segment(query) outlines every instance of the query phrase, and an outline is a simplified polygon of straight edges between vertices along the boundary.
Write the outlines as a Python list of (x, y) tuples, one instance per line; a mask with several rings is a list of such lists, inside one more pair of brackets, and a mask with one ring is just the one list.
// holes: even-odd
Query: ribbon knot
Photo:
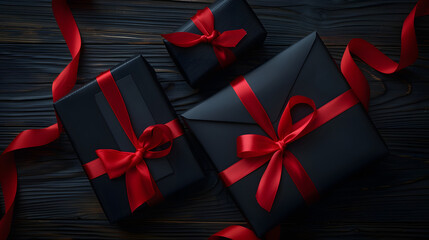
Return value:
[(205, 40), (204, 41), (208, 43), (212, 43), (214, 39), (215, 40), (220, 34), (220, 32), (216, 30), (213, 31), (213, 32), (208, 35), (201, 35), (201, 38)]
[(225, 31), (221, 33), (214, 28), (214, 16), (210, 9), (207, 7), (202, 10), (197, 11), (197, 14), (192, 17), (191, 19), (201, 33), (202, 35), (186, 32), (178, 32), (160, 35), (174, 45), (181, 47), (191, 47), (201, 43), (208, 43), (212, 45), (216, 56), (221, 67), (225, 67), (235, 60), (235, 55), (229, 48), (235, 47), (245, 36), (248, 33), (243, 29)]
[(279, 150), (284, 151), (285, 150), (287, 145), (283, 140), (280, 140), (276, 142), (276, 143), (279, 148)]
[(143, 157), (145, 150), (144, 148), (140, 148), (138, 149), (137, 149), (135, 153), (127, 170), (130, 168), (134, 167), (138, 164), (143, 160)]

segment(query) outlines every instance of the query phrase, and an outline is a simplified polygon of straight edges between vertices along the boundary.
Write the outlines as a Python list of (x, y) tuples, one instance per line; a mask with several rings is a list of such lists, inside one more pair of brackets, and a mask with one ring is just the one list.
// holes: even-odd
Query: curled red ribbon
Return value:
[(357, 38), (351, 40), (348, 44), (343, 55), (341, 62), (341, 71), (356, 95), (365, 108), (368, 109), (370, 96), (370, 89), (367, 81), (365, 77), (354, 61), (352, 55), (356, 56), (373, 68), (381, 73), (390, 74), (394, 73), (414, 63), (418, 56), (418, 50), (415, 32), (414, 23), (416, 17), (428, 15), (429, 13), (429, 0), (419, 0), (407, 17), (403, 23), (401, 34), (401, 50), (399, 63), (396, 63), (371, 44), (363, 39)]
[[(0, 240), (5, 240), (9, 234), (12, 221), (14, 207), (17, 188), (17, 175), (16, 166), (14, 160), (14, 151), (27, 148), (42, 146), (50, 143), (57, 139), (62, 131), (61, 125), (58, 119), (58, 122), (46, 128), (25, 130), (18, 135), (14, 139), (0, 156), (0, 183), (2, 188), (5, 205), (5, 212), (0, 221)], [(53, 13), (70, 52), (72, 56), (72, 60), (58, 76), (54, 81), (52, 87), (52, 93), (54, 102), (67, 94), (75, 85), (81, 47), (81, 39), (79, 31), (71, 12), (65, 0), (53, 0), (52, 5)]]
[[(149, 204), (157, 202), (163, 198), (150, 172), (144, 159), (160, 158), (166, 156), (170, 153), (174, 139), (184, 134), (177, 119), (173, 120), (166, 124), (159, 124), (150, 126), (145, 129), (138, 139), (134, 132), (126, 106), (119, 90), (110, 71), (106, 71), (96, 78), (102, 92), (111, 107), (121, 126), (136, 150), (135, 152), (125, 152), (112, 149), (99, 149), (95, 151), (99, 158), (83, 165), (84, 169), (88, 173), (88, 177), (92, 179), (107, 173), (110, 179), (113, 179), (125, 175), (128, 199), (131, 211), (133, 212), (142, 204), (148, 202)], [(153, 150), (165, 144), (168, 143), (168, 147), (161, 150)]]
[(181, 47), (191, 47), (201, 43), (208, 43), (212, 45), (216, 56), (221, 67), (225, 67), (234, 61), (235, 61), (235, 55), (229, 48), (235, 47), (244, 37), (248, 33), (243, 29), (231, 30), (221, 33), (214, 28), (214, 16), (210, 9), (207, 7), (202, 10), (197, 11), (197, 14), (192, 17), (191, 19), (198, 29), (201, 31), (202, 35), (186, 32), (178, 32), (160, 35), (163, 37), (174, 45)]

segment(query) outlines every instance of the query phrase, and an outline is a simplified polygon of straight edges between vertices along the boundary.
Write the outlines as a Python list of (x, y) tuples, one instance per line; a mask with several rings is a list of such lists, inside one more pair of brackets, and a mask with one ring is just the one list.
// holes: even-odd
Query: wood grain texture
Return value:
[[(283, 0), (248, 0), (269, 33), (264, 47), (250, 52), (245, 58), (219, 75), (217, 83), (198, 90), (190, 88), (183, 79), (163, 46), (160, 35), (174, 30), (199, 9), (209, 5), (213, 0), (154, 0), (148, 1), (78, 0), (69, 2), (83, 37), (83, 46), (77, 88), (94, 78), (100, 72), (138, 53), (142, 53), (156, 70), (159, 78), (177, 113), (182, 113), (222, 88), (235, 76), (249, 71), (311, 32), (317, 30), (338, 64), (348, 41), (352, 38), (361, 37), (374, 44), (395, 60), (399, 59), (401, 26), (404, 19), (416, 2), (405, 0), (326, 1), (308, 0), (299, 1)], [(420, 56), (414, 65), (396, 74), (388, 76), (379, 73), (359, 62), (370, 83), (372, 100), (369, 114), (390, 150), (390, 156), (373, 164), (363, 171), (337, 186), (318, 203), (291, 216), (283, 225), (282, 237), (286, 239), (429, 239), (429, 17), (423, 17), (415, 22)], [(230, 224), (244, 224), (245, 221), (219, 180), (207, 159), (201, 161), (208, 178), (191, 193), (186, 193), (126, 223), (114, 226), (108, 223), (71, 146), (67, 136), (63, 135), (59, 140), (45, 147), (21, 151), (16, 154), (19, 178), (19, 185), (15, 217), (10, 239), (204, 239)], [(52, 81), (71, 59), (51, 11), (49, 0), (34, 1), (8, 1), (0, 0), (0, 149), (5, 149), (8, 143), (22, 130), (47, 126), (55, 121), (50, 90)]]

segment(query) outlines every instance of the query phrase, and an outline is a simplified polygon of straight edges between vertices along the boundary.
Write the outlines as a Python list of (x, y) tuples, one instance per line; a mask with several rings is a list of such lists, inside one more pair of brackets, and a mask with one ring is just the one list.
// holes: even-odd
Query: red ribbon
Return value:
[(361, 38), (352, 39), (348, 44), (343, 55), (341, 62), (341, 71), (356, 95), (365, 108), (365, 109), (369, 109), (370, 89), (367, 81), (365, 77), (354, 61), (351, 55), (355, 55), (358, 57), (370, 66), (381, 73), (390, 74), (394, 73), (414, 63), (418, 56), (418, 50), (414, 26), (414, 22), (416, 17), (427, 15), (429, 14), (429, 0), (419, 0), (407, 17), (403, 23), (401, 35), (401, 50), (399, 63), (396, 63), (370, 43)]
[[(2, 187), (5, 205), (5, 212), (0, 221), (0, 240), (5, 240), (9, 234), (12, 221), (14, 207), (17, 188), (17, 173), (14, 158), (14, 151), (27, 148), (42, 146), (52, 142), (57, 139), (62, 131), (60, 121), (46, 128), (25, 130), (18, 135), (14, 139), (0, 156), (0, 183)], [(72, 60), (58, 76), (53, 82), (52, 93), (54, 102), (66, 95), (73, 87), (76, 81), (77, 72), (80, 54), (81, 44), (81, 39), (79, 31), (71, 12), (65, 0), (52, 0), (52, 7), (54, 14), (56, 20), (72, 56)]]
[(214, 29), (214, 16), (210, 9), (207, 7), (202, 10), (197, 11), (197, 14), (192, 17), (191, 19), (196, 26), (200, 31), (202, 35), (186, 32), (178, 32), (160, 35), (163, 37), (174, 45), (181, 47), (191, 47), (201, 43), (208, 43), (212, 45), (216, 56), (221, 67), (225, 67), (235, 61), (235, 55), (229, 48), (235, 47), (244, 37), (247, 33), (244, 29), (232, 30), (226, 31), (222, 33)]
[[(161, 200), (162, 196), (152, 176), (144, 159), (151, 159), (165, 157), (170, 153), (172, 147), (173, 139), (184, 134), (177, 119), (173, 120), (166, 124), (159, 124), (150, 126), (145, 129), (138, 139), (134, 132), (126, 106), (119, 90), (110, 71), (106, 71), (96, 78), (102, 92), (111, 107), (121, 126), (136, 150), (135, 152), (126, 152), (110, 149), (99, 149), (95, 151), (99, 158), (83, 165), (90, 179), (92, 179), (107, 173), (110, 179), (115, 179), (125, 174), (128, 199), (132, 213), (141, 205), (146, 202), (150, 204)], [(160, 150), (153, 150), (165, 144), (169, 143), (167, 148)]]
[[(259, 205), (267, 211), (271, 211), (272, 206), (277, 193), (282, 173), (282, 167), (283, 165), (306, 202), (310, 203), (318, 199), (318, 193), (316, 188), (307, 173), (298, 160), (291, 152), (286, 149), (287, 145), (324, 124), (359, 102), (350, 90), (332, 100), (317, 110), (313, 100), (303, 96), (294, 96), (290, 99), (281, 116), (277, 131), (277, 135), (268, 116), (263, 107), (250, 87), (244, 77), (240, 76), (230, 84), (249, 113), (255, 121), (265, 132), (268, 136), (253, 134), (240, 135), (237, 139), (237, 156), (242, 159), (220, 173), (220, 175), (226, 186), (230, 186), (268, 162), (268, 165), (260, 181), (256, 194), (256, 198)], [(296, 123), (292, 125), (291, 109), (298, 104), (304, 104), (309, 106), (313, 109), (312, 113)]]

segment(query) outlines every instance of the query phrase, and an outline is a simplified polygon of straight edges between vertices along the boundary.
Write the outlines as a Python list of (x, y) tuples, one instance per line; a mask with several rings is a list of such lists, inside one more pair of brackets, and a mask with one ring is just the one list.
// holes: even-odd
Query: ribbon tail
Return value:
[(318, 200), (319, 196), (318, 192), (314, 184), (302, 165), (296, 157), (289, 151), (285, 151), (283, 158), (283, 164), (292, 180), (296, 186), (298, 190), (308, 205)]
[(213, 46), (214, 52), (218, 61), (220, 66), (223, 68), (227, 67), (229, 65), (236, 60), (235, 54), (229, 49), (227, 48), (214, 45)]
[(257, 190), (256, 197), (257, 201), (262, 208), (269, 212), (271, 211), (279, 186), (281, 178), (282, 170), (282, 157), (283, 151), (278, 150), (272, 156), (270, 161), (261, 179)]
[(191, 47), (196, 45), (200, 43), (201, 41), (201, 35), (185, 32), (177, 32), (173, 33), (165, 34), (160, 35), (169, 42), (176, 46), (183, 47)]
[(129, 169), (126, 173), (126, 184), (128, 199), (130, 206), (131, 211), (133, 212), (140, 206), (155, 196), (156, 192), (153, 186), (153, 180), (151, 176), (148, 168), (145, 162), (143, 161), (134, 168)]

